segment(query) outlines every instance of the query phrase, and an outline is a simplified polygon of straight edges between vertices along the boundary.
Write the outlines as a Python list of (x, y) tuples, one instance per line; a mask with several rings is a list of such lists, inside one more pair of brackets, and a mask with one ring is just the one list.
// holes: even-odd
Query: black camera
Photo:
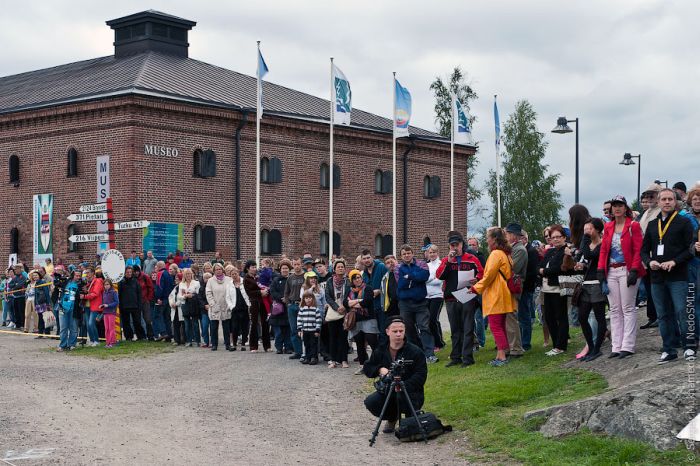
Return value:
[(413, 364), (413, 360), (407, 360), (403, 358), (400, 358), (393, 361), (388, 373), (375, 381), (374, 386), (377, 392), (384, 394), (386, 394), (391, 384), (392, 380), (396, 377), (401, 378), (405, 372), (407, 367)]

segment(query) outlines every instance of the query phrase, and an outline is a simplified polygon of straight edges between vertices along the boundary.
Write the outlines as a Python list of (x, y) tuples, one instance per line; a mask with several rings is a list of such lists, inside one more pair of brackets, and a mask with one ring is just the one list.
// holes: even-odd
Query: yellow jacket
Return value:
[[(482, 304), (483, 315), (502, 314), (513, 312), (517, 309), (515, 302), (508, 288), (506, 279), (510, 278), (512, 273), (511, 269), (511, 265), (506, 253), (500, 250), (493, 250), (490, 254), (486, 263), (483, 278), (471, 288), (477, 293), (483, 295)], [(502, 278), (500, 271), (507, 278)]]

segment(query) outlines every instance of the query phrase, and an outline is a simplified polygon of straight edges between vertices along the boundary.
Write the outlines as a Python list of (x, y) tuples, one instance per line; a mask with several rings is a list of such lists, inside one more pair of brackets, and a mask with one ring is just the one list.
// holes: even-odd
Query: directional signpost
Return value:
[[(109, 250), (103, 255), (103, 271), (107, 277), (113, 279), (115, 286), (124, 276), (124, 259), (120, 252), (116, 250), (115, 231), (119, 231), (144, 228), (150, 225), (149, 221), (143, 220), (115, 223), (112, 207), (112, 199), (107, 197), (106, 202), (79, 206), (79, 213), (69, 215), (68, 220), (75, 222), (107, 221), (108, 228), (107, 233), (101, 233), (79, 234), (70, 236), (68, 240), (74, 243), (89, 242), (109, 242)], [(121, 340), (120, 312), (117, 306), (115, 328), (117, 341)]]

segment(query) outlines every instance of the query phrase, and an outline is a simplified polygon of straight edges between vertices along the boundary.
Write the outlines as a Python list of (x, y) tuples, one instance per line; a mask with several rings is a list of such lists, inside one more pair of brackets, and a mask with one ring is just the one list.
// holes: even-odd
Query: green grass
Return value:
[(661, 465), (698, 465), (698, 458), (681, 447), (674, 451), (660, 452), (644, 443), (601, 435), (585, 431), (558, 439), (546, 438), (537, 431), (544, 419), (523, 420), (523, 415), (528, 411), (588, 397), (604, 391), (607, 385), (603, 377), (595, 373), (580, 369), (566, 369), (561, 367), (563, 361), (583, 346), (578, 329), (572, 329), (573, 343), (567, 356), (550, 358), (543, 354), (541, 326), (533, 328), (533, 349), (521, 358), (512, 360), (505, 367), (493, 368), (486, 363), (495, 356), (493, 339), (489, 336), (486, 347), (476, 354), (476, 364), (468, 368), (445, 368), (444, 364), (449, 360), (449, 346), (439, 354), (441, 362), (429, 366), (425, 410), (436, 413), (443, 422), (465, 432), (479, 454), (466, 457), (474, 462), (519, 463), (535, 465), (622, 465), (626, 464)]
[(96, 347), (80, 346), (68, 353), (69, 355), (91, 357), (99, 359), (115, 359), (128, 358), (147, 357), (163, 353), (169, 353), (175, 351), (170, 343), (163, 342), (127, 341), (123, 341), (111, 348), (104, 348), (104, 342), (100, 342), (100, 346)]

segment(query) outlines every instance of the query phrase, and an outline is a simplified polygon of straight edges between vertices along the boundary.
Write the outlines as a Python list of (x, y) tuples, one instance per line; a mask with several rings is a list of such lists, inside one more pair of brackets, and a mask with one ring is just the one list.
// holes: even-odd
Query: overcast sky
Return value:
[(6, 2), (0, 22), (0, 38), (3, 48), (0, 72), (2, 76), (113, 54), (113, 33), (103, 22), (150, 8), (198, 21), (190, 36), (192, 58), (248, 74), (255, 74), (255, 40), (260, 40), (269, 69), (268, 81), (327, 98), (329, 59), (331, 55), (352, 83), (354, 107), (389, 117), (392, 109), (391, 72), (396, 70), (399, 81), (413, 93), (413, 125), (435, 130), (432, 94), (428, 87), (436, 75), (446, 76), (456, 64), (462, 67), (480, 98), (471, 107), (476, 118), (475, 139), (481, 142), (477, 183), (482, 183), (495, 163), (492, 95), (497, 94), (502, 123), (520, 99), (529, 99), (538, 114), (538, 125), (550, 144), (546, 159), (552, 171), (563, 174), (558, 185), (566, 208), (574, 202), (575, 136), (551, 134), (558, 116), (580, 117), (581, 202), (597, 215), (603, 199), (619, 193), (636, 198), (637, 168), (618, 165), (624, 152), (642, 153), (642, 187), (654, 179), (685, 182), (689, 187), (700, 179), (698, 115), (700, 71), (698, 55), (700, 3), (688, 1), (648, 0), (564, 2), (558, 1), (376, 1), (216, 1), (153, 0), (149, 3), (127, 0), (116, 2), (74, 0), (36, 1)]

